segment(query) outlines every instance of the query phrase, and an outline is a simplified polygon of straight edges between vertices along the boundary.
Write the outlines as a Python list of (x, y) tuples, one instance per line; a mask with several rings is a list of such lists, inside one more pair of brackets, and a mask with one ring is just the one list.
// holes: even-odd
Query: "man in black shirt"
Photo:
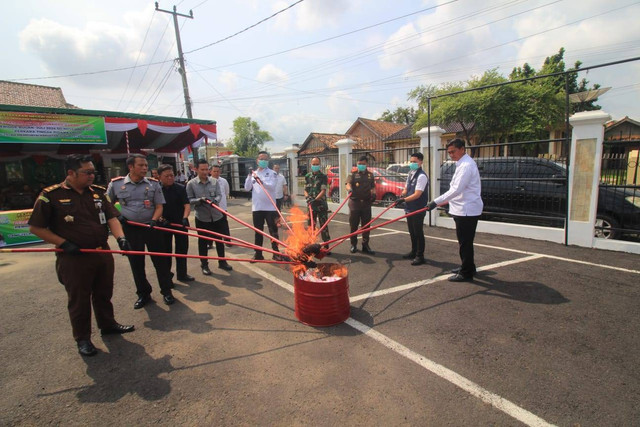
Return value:
[[(175, 178), (172, 165), (164, 164), (158, 167), (159, 180), (162, 185), (162, 189), (164, 196), (166, 202), (163, 207), (163, 217), (168, 223), (181, 224), (185, 227), (189, 226), (190, 205), (185, 188), (185, 186), (174, 182)], [(188, 254), (188, 236), (176, 233), (164, 232), (165, 246), (167, 252), (173, 252), (172, 242), (175, 237), (175, 254)], [(194, 280), (194, 278), (187, 273), (186, 258), (177, 257), (176, 264), (177, 280), (185, 282)], [(169, 267), (169, 271), (171, 268), (171, 257), (166, 257)]]

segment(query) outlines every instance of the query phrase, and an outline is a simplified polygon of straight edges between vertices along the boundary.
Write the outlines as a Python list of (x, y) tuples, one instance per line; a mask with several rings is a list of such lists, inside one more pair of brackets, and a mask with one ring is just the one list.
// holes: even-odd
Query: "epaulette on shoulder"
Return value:
[(50, 192), (57, 189), (62, 187), (62, 185), (60, 184), (55, 184), (43, 189), (43, 192)]
[(91, 186), (92, 188), (96, 188), (101, 190), (106, 191), (106, 187), (98, 185), (92, 184)]
[(124, 177), (126, 176), (119, 176), (114, 178), (113, 179), (112, 177), (111, 182), (116, 181), (122, 179), (126, 178)]
[(159, 182), (158, 179), (151, 177), (147, 177), (148, 180), (152, 181)]

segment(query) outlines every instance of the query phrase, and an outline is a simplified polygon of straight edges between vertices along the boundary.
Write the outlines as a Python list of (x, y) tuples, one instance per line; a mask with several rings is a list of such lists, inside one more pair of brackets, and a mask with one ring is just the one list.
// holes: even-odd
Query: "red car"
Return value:
[[(368, 170), (372, 172), (374, 176), (376, 192), (376, 201), (382, 201), (383, 206), (387, 206), (396, 200), (400, 195), (405, 187), (406, 182), (406, 178), (399, 175), (390, 173), (383, 168), (368, 167)], [(340, 203), (339, 173), (339, 169), (336, 165), (327, 169), (328, 182), (330, 190), (329, 192), (331, 201), (335, 203)]]

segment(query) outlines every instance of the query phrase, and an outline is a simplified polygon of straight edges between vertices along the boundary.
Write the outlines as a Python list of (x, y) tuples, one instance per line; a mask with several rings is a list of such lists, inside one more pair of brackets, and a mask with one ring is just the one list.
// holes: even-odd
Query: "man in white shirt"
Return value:
[[(277, 178), (276, 173), (268, 167), (269, 163), (269, 154), (262, 150), (258, 155), (256, 162), (258, 166), (257, 170), (250, 172), (246, 178), (244, 187), (246, 191), (252, 191), (252, 208), (253, 226), (259, 230), (263, 230), (265, 222), (272, 237), (279, 239), (278, 230), (276, 223), (277, 213), (275, 204)], [(255, 231), (254, 242), (256, 246), (262, 246), (263, 242), (263, 235)], [(265, 260), (261, 250), (256, 250), (253, 260)], [(278, 251), (278, 244), (272, 241), (271, 243), (273, 250)], [(282, 260), (283, 256), (274, 254), (273, 260)]]
[(280, 164), (274, 164), (273, 167), (274, 172), (277, 174), (276, 193), (276, 205), (279, 211), (282, 209), (283, 203), (288, 197), (288, 189), (285, 177), (280, 173)]
[(456, 282), (471, 281), (476, 271), (474, 260), (474, 249), (473, 245), (477, 224), (483, 209), (483, 203), (481, 197), (481, 184), (479, 172), (475, 161), (465, 153), (465, 144), (462, 139), (456, 138), (447, 144), (447, 152), (451, 159), (456, 162), (456, 169), (450, 183), (450, 189), (446, 192), (429, 203), (429, 208), (433, 209), (438, 205), (449, 203), (449, 213), (454, 219), (456, 226), (456, 233), (459, 244), (459, 252), (462, 263), (460, 267), (451, 271), (456, 274), (448, 278), (449, 281)]
[[(217, 180), (219, 184), (220, 188), (221, 199), (219, 205), (226, 213), (227, 210), (227, 200), (230, 193), (230, 187), (228, 182), (225, 178), (220, 176), (220, 166), (216, 164), (211, 166), (211, 177)], [(222, 224), (225, 230), (224, 235), (230, 235), (230, 232), (227, 215), (223, 214)], [(210, 249), (212, 246), (212, 242), (210, 242), (209, 247)], [(231, 241), (225, 238), (224, 241)], [(228, 247), (232, 245), (227, 244)]]

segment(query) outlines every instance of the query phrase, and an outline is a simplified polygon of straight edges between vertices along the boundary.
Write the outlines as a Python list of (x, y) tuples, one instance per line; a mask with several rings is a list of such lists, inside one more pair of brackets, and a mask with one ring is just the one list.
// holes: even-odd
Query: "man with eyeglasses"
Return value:
[(108, 227), (116, 239), (121, 250), (131, 250), (118, 219), (119, 213), (106, 197), (105, 188), (93, 184), (96, 172), (90, 156), (75, 154), (67, 157), (65, 163), (66, 177), (64, 182), (45, 188), (36, 201), (29, 222), (31, 233), (63, 250), (56, 253), (56, 270), (58, 279), (65, 287), (68, 297), (68, 308), (73, 334), (79, 353), (84, 356), (93, 356), (98, 352), (91, 340), (91, 317), (92, 305), (97, 324), (103, 335), (128, 333), (134, 330), (134, 325), (122, 325), (116, 322), (111, 298), (113, 293), (114, 259), (110, 253), (84, 253), (80, 249), (109, 249), (108, 240)]
[[(125, 234), (134, 251), (144, 251), (146, 247), (151, 252), (165, 252), (162, 232), (154, 229), (163, 213), (163, 206), (165, 199), (159, 183), (155, 179), (146, 177), (148, 170), (148, 164), (145, 156), (140, 154), (131, 154), (126, 161), (129, 172), (127, 176), (119, 177), (112, 179), (107, 190), (107, 195), (114, 204), (117, 199), (121, 206), (121, 220)], [(128, 257), (136, 287), (138, 298), (134, 304), (134, 309), (141, 309), (152, 300), (151, 296), (152, 288), (146, 276), (144, 255), (129, 255)], [(161, 256), (151, 256), (165, 305), (172, 305), (176, 300), (172, 294), (173, 284), (168, 262)], [(147, 224), (149, 227), (129, 224), (129, 221)]]
[(429, 209), (433, 209), (438, 205), (449, 203), (449, 213), (455, 221), (457, 239), (459, 243), (459, 255), (461, 259), (461, 267), (451, 270), (455, 274), (447, 279), (452, 282), (472, 281), (476, 270), (474, 259), (474, 249), (473, 244), (478, 221), (483, 209), (483, 202), (481, 198), (481, 184), (480, 177), (476, 162), (465, 152), (465, 142), (461, 139), (457, 138), (446, 144), (448, 156), (456, 163), (456, 168), (450, 183), (449, 190), (429, 203)]

